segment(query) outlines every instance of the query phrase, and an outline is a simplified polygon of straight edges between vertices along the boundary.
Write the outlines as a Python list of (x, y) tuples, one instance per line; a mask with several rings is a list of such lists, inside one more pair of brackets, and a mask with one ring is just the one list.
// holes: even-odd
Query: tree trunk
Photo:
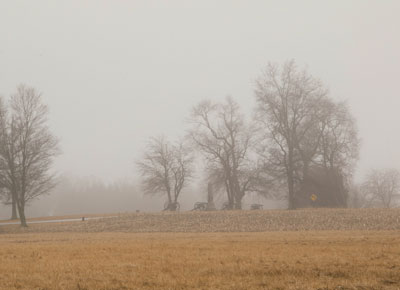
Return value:
[(294, 197), (294, 190), (293, 173), (291, 177), (289, 173), (288, 180), (288, 192), (289, 190), (288, 199), (288, 209), (291, 210), (296, 209), (296, 207)]
[(242, 209), (242, 205), (241, 202), (242, 198), (238, 197), (237, 197), (234, 205), (234, 209), (240, 210)]
[(229, 179), (227, 178), (225, 178), (225, 184), (228, 200), (229, 209), (233, 209), (234, 201), (232, 189), (231, 183)]
[(236, 169), (234, 169), (233, 172), (233, 185), (234, 191), (235, 209), (242, 209), (242, 205), (241, 202), (244, 195), (240, 189), (238, 174)]
[(287, 171), (288, 191), (288, 209), (291, 210), (296, 209), (295, 199), (294, 184), (294, 171), (293, 158), (293, 154), (292, 150), (289, 150), (288, 159)]
[(12, 194), (12, 209), (11, 220), (13, 220), (18, 219), (17, 210), (17, 206), (15, 196), (16, 195)]
[(28, 226), (26, 220), (25, 214), (25, 210), (24, 205), (22, 205), (18, 204), (18, 210), (20, 218), (21, 225), (22, 227), (26, 227)]
[(235, 209), (242, 209), (242, 203), (241, 203), (244, 196), (244, 194), (240, 189), (239, 183), (238, 180), (235, 180)]
[(172, 197), (170, 192), (171, 191), (167, 189), (167, 193), (168, 201), (169, 204), (172, 203)]

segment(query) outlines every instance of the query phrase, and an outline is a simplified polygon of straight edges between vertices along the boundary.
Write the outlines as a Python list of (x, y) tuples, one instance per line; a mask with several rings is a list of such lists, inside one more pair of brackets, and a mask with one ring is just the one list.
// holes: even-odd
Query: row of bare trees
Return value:
[[(256, 112), (251, 121), (247, 121), (242, 113), (238, 104), (230, 97), (221, 103), (204, 100), (194, 107), (189, 119), (190, 128), (186, 137), (186, 145), (167, 151), (168, 145), (164, 139), (153, 139), (147, 149), (143, 162), (139, 162), (139, 168), (144, 178), (144, 190), (149, 193), (161, 192), (167, 194), (169, 201), (172, 198), (170, 192), (176, 182), (176, 176), (170, 173), (172, 164), (176, 164), (174, 150), (182, 153), (190, 161), (184, 164), (185, 171), (189, 173), (184, 181), (188, 181), (192, 175), (193, 152), (200, 152), (205, 164), (208, 180), (212, 182), (225, 193), (229, 208), (241, 208), (241, 201), (247, 192), (256, 192), (265, 196), (273, 196), (285, 189), (289, 209), (294, 209), (299, 206), (301, 188), (316, 170), (324, 173), (327, 180), (332, 180), (332, 184), (341, 182), (341, 188), (349, 187), (355, 163), (358, 159), (359, 141), (354, 119), (345, 103), (334, 102), (325, 86), (305, 70), (299, 70), (294, 61), (288, 61), (281, 66), (274, 64), (269, 64), (257, 80), (255, 88)], [(344, 188), (340, 194), (347, 195)], [(329, 192), (337, 192), (336, 187)], [(171, 165), (165, 161), (170, 159)]]
[(39, 196), (47, 193), (55, 186), (55, 177), (50, 171), (54, 157), (59, 153), (58, 142), (47, 126), (48, 107), (42, 102), (41, 95), (33, 88), (24, 85), (20, 85), (8, 101), (0, 98), (0, 197), (4, 203), (12, 205), (12, 219), (16, 219), (19, 216), (22, 226), (27, 226), (25, 214), (25, 208), (28, 203)]

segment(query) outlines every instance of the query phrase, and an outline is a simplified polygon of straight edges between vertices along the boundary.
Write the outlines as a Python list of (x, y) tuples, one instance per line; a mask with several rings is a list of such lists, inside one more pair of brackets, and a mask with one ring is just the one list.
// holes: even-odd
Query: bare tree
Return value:
[(330, 102), (325, 114), (323, 131), (322, 129), (321, 134), (319, 150), (319, 162), (325, 169), (337, 169), (341, 172), (343, 176), (350, 180), (354, 171), (355, 163), (358, 160), (359, 154), (360, 141), (358, 137), (358, 131), (354, 119), (351, 115), (347, 106), (345, 103), (336, 103)]
[[(0, 200), (6, 205), (11, 205), (12, 209), (11, 220), (16, 219), (17, 217), (16, 200), (15, 202), (14, 196), (10, 190), (10, 187), (7, 181), (8, 181), (6, 173), (8, 168), (7, 164), (7, 160), (4, 158), (0, 158)], [(3, 98), (0, 98), (0, 141), (1, 143), (0, 150), (4, 151), (4, 149), (7, 145), (8, 141), (6, 138), (8, 138), (9, 134), (6, 127), (7, 117), (7, 109), (4, 102)], [(0, 155), (3, 157), (3, 154)]]
[(382, 170), (372, 170), (367, 176), (361, 187), (361, 190), (365, 196), (368, 202), (368, 206), (375, 206), (388, 208), (393, 207), (397, 205), (400, 198), (400, 174), (399, 170), (395, 169), (386, 169)]
[(317, 151), (321, 134), (319, 129), (323, 115), (321, 104), (326, 101), (327, 91), (320, 82), (305, 71), (299, 71), (293, 60), (284, 64), (281, 69), (276, 65), (270, 63), (256, 84), (256, 96), (258, 107), (256, 119), (264, 131), (267, 153), (269, 161), (274, 165), (276, 173), (280, 171), (285, 177), (288, 188), (288, 209), (295, 209), (295, 189), (297, 172), (303, 171), (303, 176), (307, 171), (308, 165), (314, 157)]
[(10, 120), (8, 109), (2, 98), (0, 101), (0, 168), (0, 179), (1, 191), (4, 203), (12, 206), (11, 220), (18, 218), (17, 211), (17, 202), (18, 194), (16, 190), (17, 188), (17, 170), (16, 166), (17, 150), (17, 132), (14, 120)]
[(41, 96), (35, 89), (24, 85), (20, 85), (15, 94), (11, 96), (10, 105), (8, 109), (10, 112), (8, 116), (5, 109), (0, 119), (1, 123), (1, 144), (0, 152), (2, 168), (1, 177), (2, 187), (6, 189), (11, 195), (16, 204), (21, 222), (21, 226), (26, 226), (25, 208), (28, 203), (39, 196), (48, 193), (55, 185), (55, 176), (50, 171), (55, 155), (59, 154), (58, 141), (50, 131), (47, 124), (48, 107), (42, 103)]
[(241, 208), (241, 202), (246, 192), (250, 191), (257, 172), (254, 168), (254, 164), (250, 160), (250, 154), (254, 139), (253, 128), (245, 124), (243, 115), (240, 113), (238, 104), (232, 98), (228, 97), (224, 103), (213, 103), (207, 100), (200, 103), (193, 109), (190, 122), (193, 126), (189, 134), (195, 145), (203, 154), (205, 158), (208, 170), (213, 182), (222, 184), (226, 191), (229, 208)]
[(192, 177), (193, 171), (193, 156), (186, 146), (181, 142), (175, 145), (172, 144), (163, 137), (159, 137), (157, 138), (151, 138), (148, 144), (142, 160), (137, 163), (143, 179), (143, 189), (146, 194), (166, 194), (167, 198), (167, 205), (166, 209), (173, 210), (177, 210), (176, 205), (182, 190), (187, 184)]

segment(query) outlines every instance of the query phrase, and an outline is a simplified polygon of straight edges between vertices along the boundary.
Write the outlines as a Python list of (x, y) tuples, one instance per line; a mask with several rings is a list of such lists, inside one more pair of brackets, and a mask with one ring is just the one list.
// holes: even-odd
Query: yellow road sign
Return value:
[(316, 201), (317, 200), (317, 196), (314, 194), (313, 193), (310, 197), (310, 198), (312, 201)]

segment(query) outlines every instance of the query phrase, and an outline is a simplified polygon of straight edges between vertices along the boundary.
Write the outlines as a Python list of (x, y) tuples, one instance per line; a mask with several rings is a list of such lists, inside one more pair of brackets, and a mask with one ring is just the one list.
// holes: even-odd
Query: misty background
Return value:
[[(361, 179), (370, 168), (400, 167), (400, 117), (399, 113), (400, 39), (399, 1), (140, 1), (0, 1), (0, 95), (9, 96), (20, 82), (42, 91), (44, 102), (50, 107), (50, 126), (55, 135), (59, 137), (63, 154), (56, 159), (55, 169), (61, 177), (60, 184), (50, 196), (41, 197), (41, 202), (32, 204), (28, 210), (30, 216), (77, 213), (112, 212), (142, 210), (160, 210), (164, 200), (143, 196), (135, 163), (140, 157), (150, 136), (164, 134), (172, 138), (184, 135), (187, 127), (185, 121), (194, 105), (204, 98), (220, 100), (230, 95), (235, 98), (250, 118), (255, 105), (254, 82), (268, 61), (283, 62), (292, 58), (330, 88), (330, 94), (337, 100), (346, 100), (357, 122), (362, 143), (355, 179)], [(205, 193), (200, 184), (194, 184), (181, 195), (182, 209), (189, 209), (195, 201), (204, 200)], [(0, 218), (8, 217), (10, 208), (0, 207)], [(272, 202), (269, 207), (280, 206)]]

